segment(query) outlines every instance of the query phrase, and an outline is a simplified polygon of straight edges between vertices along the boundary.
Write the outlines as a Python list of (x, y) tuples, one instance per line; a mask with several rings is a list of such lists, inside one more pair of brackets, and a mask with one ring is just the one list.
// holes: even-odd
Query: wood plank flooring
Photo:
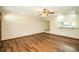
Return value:
[(79, 51), (79, 40), (70, 38), (62, 37), (63, 36), (54, 35), (46, 33), (41, 33), (33, 35), (17, 38), (13, 39), (4, 41), (2, 42), (3, 44), (1, 48), (0, 49), (1, 52), (75, 52)]

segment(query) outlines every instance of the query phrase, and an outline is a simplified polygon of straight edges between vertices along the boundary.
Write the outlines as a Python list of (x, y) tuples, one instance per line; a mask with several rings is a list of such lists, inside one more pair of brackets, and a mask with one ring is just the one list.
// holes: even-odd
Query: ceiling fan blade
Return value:
[(56, 12), (47, 12), (50, 14), (54, 14)]

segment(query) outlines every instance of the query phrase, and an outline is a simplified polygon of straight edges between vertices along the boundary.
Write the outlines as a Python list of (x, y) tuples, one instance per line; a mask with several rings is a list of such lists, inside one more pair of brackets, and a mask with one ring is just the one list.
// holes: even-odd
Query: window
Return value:
[(71, 15), (67, 16), (69, 15), (59, 15), (57, 18), (57, 26), (61, 28), (79, 28), (79, 20), (76, 15), (73, 15), (71, 18), (72, 13)]

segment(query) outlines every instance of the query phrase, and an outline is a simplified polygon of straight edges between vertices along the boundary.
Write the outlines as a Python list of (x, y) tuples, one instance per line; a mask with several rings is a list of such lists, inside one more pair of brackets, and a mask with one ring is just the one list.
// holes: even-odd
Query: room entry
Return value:
[(2, 15), (0, 11), (0, 13), (0, 41), (1, 39), (1, 23)]
[(2, 35), (1, 30), (1, 26), (2, 14), (0, 10), (0, 47), (1, 45), (1, 40), (2, 36), (1, 33)]

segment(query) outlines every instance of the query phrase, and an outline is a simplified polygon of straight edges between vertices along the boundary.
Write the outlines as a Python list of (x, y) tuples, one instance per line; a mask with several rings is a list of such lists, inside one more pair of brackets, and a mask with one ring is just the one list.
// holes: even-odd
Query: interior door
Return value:
[(0, 13), (0, 42), (1, 40), (1, 25), (2, 15), (0, 11)]
[[(1, 34), (2, 34), (1, 31), (1, 23), (2, 17), (2, 13), (0, 11), (0, 47), (2, 46), (1, 37), (2, 37)], [(0, 48), (0, 49), (1, 49), (2, 48)]]

